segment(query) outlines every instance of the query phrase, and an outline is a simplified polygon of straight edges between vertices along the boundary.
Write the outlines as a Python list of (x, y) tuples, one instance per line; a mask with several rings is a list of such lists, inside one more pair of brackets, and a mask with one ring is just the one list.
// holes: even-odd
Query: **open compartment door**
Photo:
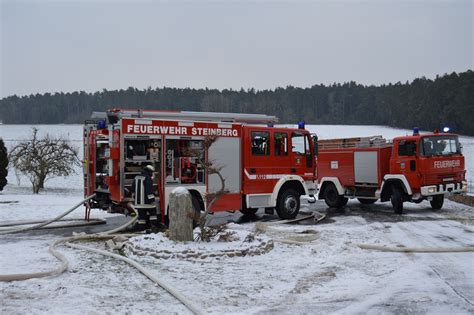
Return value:
[[(208, 160), (214, 166), (222, 168), (220, 172), (225, 180), (225, 189), (229, 191), (229, 193), (223, 196), (215, 203), (210, 211), (235, 210), (241, 210), (241, 145), (240, 143), (241, 139), (237, 137), (219, 137), (212, 145), (209, 149), (208, 154)], [(221, 189), (221, 182), (217, 174), (208, 176), (208, 192), (215, 193)]]

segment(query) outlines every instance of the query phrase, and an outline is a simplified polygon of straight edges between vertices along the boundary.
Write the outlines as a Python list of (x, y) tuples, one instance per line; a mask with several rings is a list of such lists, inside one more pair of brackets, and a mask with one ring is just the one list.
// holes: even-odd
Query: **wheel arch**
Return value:
[(303, 178), (299, 176), (294, 175), (290, 176), (285, 176), (280, 179), (275, 186), (272, 195), (272, 206), (276, 206), (278, 198), (284, 191), (290, 188), (296, 190), (300, 195), (307, 195), (308, 191)]
[(324, 191), (331, 183), (335, 186), (337, 190), (339, 195), (344, 195), (344, 188), (337, 177), (323, 177), (320, 182), (319, 185), (318, 199), (323, 199), (324, 197)]
[(410, 186), (405, 176), (403, 175), (386, 175), (384, 178), (382, 185), (380, 189), (380, 200), (383, 201), (388, 201), (390, 198), (393, 186), (396, 186), (402, 189), (404, 193), (411, 196), (412, 195), (412, 191)]

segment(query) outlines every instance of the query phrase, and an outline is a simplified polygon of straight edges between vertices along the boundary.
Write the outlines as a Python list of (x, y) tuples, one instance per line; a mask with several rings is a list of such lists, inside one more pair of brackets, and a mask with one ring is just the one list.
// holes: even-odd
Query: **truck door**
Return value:
[(289, 152), (289, 144), (290, 140), (288, 131), (280, 130), (276, 130), (273, 134), (273, 144), (272, 153), (274, 157), (274, 167), (273, 172), (276, 176), (280, 175), (291, 174), (291, 169), (293, 166), (292, 159)]
[(291, 152), (292, 166), (290, 170), (290, 174), (295, 174), (303, 177), (306, 176), (312, 176), (314, 172), (314, 166), (313, 168), (314, 159), (313, 155), (311, 151), (312, 149), (310, 143), (309, 135), (302, 132), (292, 132), (291, 137)]
[(397, 155), (392, 164), (394, 168), (393, 173), (398, 174), (404, 174), (411, 186), (419, 180), (418, 176), (417, 167), (417, 140), (406, 140), (400, 140), (396, 148), (396, 155)]
[(246, 128), (245, 141), (243, 172), (244, 182), (244, 194), (271, 193), (273, 188), (270, 179), (273, 179), (272, 169), (273, 165), (271, 155), (271, 143), (270, 138), (271, 134), (270, 129), (255, 127), (253, 128)]

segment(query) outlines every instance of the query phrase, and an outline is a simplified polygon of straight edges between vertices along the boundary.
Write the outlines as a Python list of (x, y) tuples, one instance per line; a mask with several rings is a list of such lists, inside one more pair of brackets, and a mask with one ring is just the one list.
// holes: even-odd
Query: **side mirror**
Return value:
[(314, 155), (317, 156), (318, 154), (318, 138), (315, 134), (312, 138), (313, 138), (314, 148)]

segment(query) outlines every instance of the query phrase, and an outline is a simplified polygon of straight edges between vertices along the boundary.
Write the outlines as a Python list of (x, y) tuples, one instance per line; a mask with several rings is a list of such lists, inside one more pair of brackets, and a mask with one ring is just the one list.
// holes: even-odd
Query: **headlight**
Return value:
[(435, 193), (436, 192), (436, 188), (435, 187), (431, 187), (429, 188), (428, 189), (428, 193)]

